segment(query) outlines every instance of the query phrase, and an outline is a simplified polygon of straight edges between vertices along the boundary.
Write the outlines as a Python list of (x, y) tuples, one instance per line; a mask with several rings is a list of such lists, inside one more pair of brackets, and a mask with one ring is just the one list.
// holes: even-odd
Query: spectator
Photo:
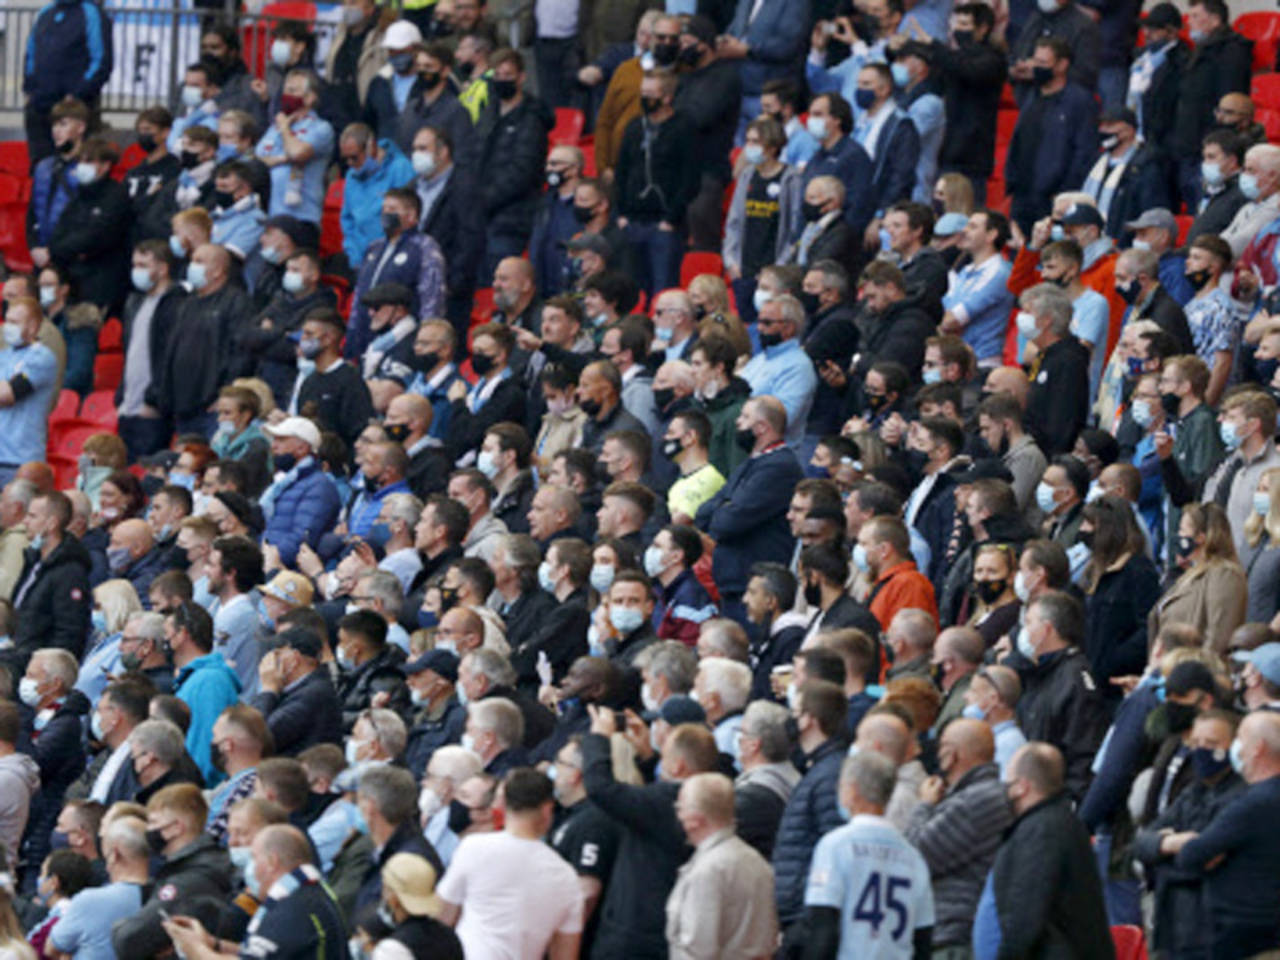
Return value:
[(233, 807), (254, 792), (258, 777), (257, 769), (266, 754), (273, 752), (272, 737), (262, 715), (252, 707), (238, 704), (226, 709), (215, 722), (212, 733), (211, 751), (228, 778), (207, 798), (210, 805), (205, 831), (222, 843), (229, 841), (229, 819)]
[(981, 367), (989, 367), (995, 363), (999, 354), (999, 337), (1006, 324), (1011, 303), (1007, 284), (1010, 268), (1000, 253), (1008, 241), (1009, 222), (1003, 215), (991, 210), (978, 210), (971, 215), (962, 233), (961, 248), (970, 258), (961, 269), (952, 271), (943, 303), (945, 310), (939, 330), (944, 333), (959, 333), (973, 350)]
[[(329, 530), (337, 516), (339, 505), (337, 492), (319, 469), (315, 456), (320, 444), (320, 434), (314, 423), (301, 417), (288, 417), (264, 431), (271, 439), (272, 457), (279, 476), (263, 494), (261, 501), (267, 520), (263, 536), (264, 546), (275, 550), (284, 563), (293, 563), (299, 549), (304, 543), (314, 549), (323, 534)], [(264, 556), (269, 562), (272, 555), (268, 551)]]
[(546, 161), (546, 181), (548, 190), (535, 215), (529, 249), (538, 288), (545, 297), (556, 294), (564, 290), (568, 263), (565, 254), (565, 243), (579, 231), (580, 226), (574, 211), (576, 189), (582, 178), (584, 160), (581, 150), (574, 146), (556, 145), (549, 150)]
[(0, 353), (0, 426), (6, 439), (0, 447), (0, 481), (6, 483), (13, 478), (19, 466), (28, 461), (42, 461), (47, 432), (47, 415), (58, 387), (56, 356), (37, 337), (43, 318), (39, 303), (28, 297), (8, 302), (4, 328), (4, 339), (8, 348)]
[[(1164, 259), (1151, 250), (1131, 249), (1123, 252), (1116, 260), (1116, 289), (1127, 302), (1132, 298), (1126, 324), (1150, 320), (1176, 340), (1180, 349), (1186, 353), (1194, 350), (1193, 338), (1180, 302), (1170, 292), (1186, 284), (1184, 270), (1178, 270), (1176, 286), (1166, 287), (1164, 283)], [(1176, 264), (1180, 257), (1171, 254), (1167, 259)]]
[(14, 595), (13, 606), (17, 616), (12, 638), (14, 650), (3, 658), (11, 671), (24, 669), (27, 660), (39, 646), (61, 647), (79, 658), (90, 623), (89, 581), (90, 557), (81, 542), (67, 530), (71, 520), (71, 504), (63, 494), (51, 491), (37, 496), (31, 501), (24, 524), (34, 546), (27, 553)]
[(114, 145), (96, 137), (83, 142), (73, 172), (78, 188), (62, 210), (48, 239), (48, 255), (52, 263), (66, 271), (67, 278), (74, 282), (78, 301), (93, 304), (104, 316), (117, 308), (125, 293), (123, 263), (125, 248), (118, 243), (119, 231), (130, 222), (130, 210), (126, 189), (108, 175), (120, 155)]
[(181, 139), (179, 156), (182, 168), (176, 179), (166, 181), (140, 215), (137, 236), (144, 239), (166, 239), (177, 257), (184, 259), (190, 255), (195, 245), (183, 241), (181, 237), (173, 238), (177, 233), (175, 217), (180, 213), (193, 214), (197, 208), (202, 212), (213, 208), (215, 185), (214, 172), (217, 165), (218, 136), (215, 131), (202, 126), (188, 128)]
[(381, 763), (365, 769), (360, 775), (356, 803), (367, 827), (367, 833), (374, 846), (375, 856), (360, 888), (356, 903), (357, 907), (377, 902), (382, 892), (381, 872), (393, 856), (400, 853), (414, 854), (426, 859), (439, 876), (444, 871), (438, 855), (417, 826), (417, 787), (411, 775), (401, 768)]
[[(1071, 63), (1068, 75), (1070, 82), (1091, 93), (1099, 88), (1099, 71), (1102, 46), (1098, 23), (1083, 10), (1061, 0), (1034, 11), (1011, 42), (1009, 75), (1021, 106), (1025, 108), (1032, 88), (1044, 86), (1035, 82), (1035, 66), (1035, 49), (1045, 37), (1060, 41)], [(1104, 104), (1104, 109), (1111, 109), (1115, 105), (1109, 101)]]
[(101, 9), (76, 7), (70, 0), (63, 0), (58, 6), (44, 10), (34, 19), (26, 40), (23, 62), (24, 126), (33, 166), (60, 149), (57, 135), (50, 137), (50, 125), (57, 126), (60, 117), (53, 115), (58, 106), (73, 98), (87, 108), (83, 119), (87, 122), (89, 109), (96, 112), (100, 92), (110, 76), (113, 66), (112, 21)]
[(176, 696), (191, 708), (191, 721), (187, 733), (187, 749), (209, 784), (215, 785), (223, 778), (213, 760), (210, 740), (213, 725), (224, 709), (238, 701), (240, 685), (237, 677), (218, 652), (213, 650), (212, 620), (202, 607), (187, 600), (167, 616), (165, 623), (165, 640), (173, 656), (176, 678)]
[(1184, 571), (1150, 609), (1147, 626), (1148, 634), (1154, 637), (1163, 625), (1176, 622), (1186, 623), (1199, 629), (1208, 648), (1222, 653), (1232, 632), (1244, 622), (1247, 602), (1247, 579), (1232, 539), (1233, 532), (1222, 509), (1215, 503), (1189, 505), (1182, 510), (1173, 552), (1176, 558), (1174, 568)]
[(1000, 769), (1002, 780), (1007, 773), (1010, 762), (1017, 751), (1027, 741), (1016, 722), (1015, 709), (1021, 694), (1021, 684), (1017, 673), (1008, 667), (991, 665), (983, 667), (977, 671), (965, 696), (966, 706), (963, 712), (964, 717), (983, 720), (990, 725), (994, 738), (994, 759)]
[(341, 219), (344, 251), (350, 264), (362, 263), (367, 248), (384, 233), (381, 223), (373, 220), (371, 213), (378, 207), (374, 200), (383, 196), (389, 188), (406, 184), (413, 176), (411, 165), (392, 140), (376, 138), (372, 130), (363, 124), (352, 124), (343, 130), (339, 142), (339, 153), (346, 163), (349, 173), (343, 198)]
[(1201, 151), (1201, 172), (1202, 190), (1201, 201), (1197, 208), (1198, 214), (1188, 230), (1184, 242), (1190, 243), (1203, 233), (1221, 234), (1248, 201), (1241, 190), (1239, 183), (1247, 147), (1242, 138), (1230, 131), (1212, 130), (1203, 140)]
[(509, 327), (498, 323), (489, 323), (474, 329), (472, 337), (472, 367), (479, 379), (469, 389), (465, 381), (459, 380), (450, 387), (447, 396), (451, 404), (449, 428), (446, 445), (454, 456), (461, 458), (466, 454), (480, 448), (485, 436), (495, 424), (524, 422), (524, 393), (517, 379), (513, 377), (510, 364), (515, 345), (515, 338)]
[(112, 953), (111, 930), (115, 922), (130, 918), (142, 908), (144, 889), (148, 885), (150, 850), (146, 838), (145, 823), (134, 817), (120, 817), (103, 830), (102, 849), (109, 882), (101, 886), (88, 887), (72, 896), (62, 908), (57, 922), (49, 933), (48, 945), (67, 954), (85, 957)]
[[(1071, 302), (1065, 294), (1046, 283), (1025, 291), (1019, 299), (1018, 325), (1020, 330), (1039, 351), (1037, 360), (1032, 369), (1036, 373), (1027, 399), (1026, 422), (1033, 438), (1044, 453), (1050, 456), (1070, 451), (1085, 421), (1088, 396), (1088, 351), (1071, 332)], [(1073, 398), (1068, 406), (1060, 400), (1064, 397)]]
[(385, 63), (370, 80), (361, 101), (368, 124), (379, 140), (390, 140), (396, 136), (414, 89), (420, 84), (417, 69), (417, 52), (421, 47), (423, 38), (417, 26), (409, 20), (395, 20), (385, 27), (380, 41), (385, 57)]
[(444, 905), (435, 892), (436, 871), (426, 859), (413, 854), (401, 853), (390, 858), (382, 870), (384, 896), (379, 906), (381, 911), (389, 914), (394, 924), (388, 935), (379, 941), (378, 951), (386, 943), (388, 951), (399, 946), (402, 955), (414, 950), (425, 950), (445, 960), (462, 960), (463, 949), (458, 937), (437, 917)]
[(1083, 184), (1083, 192), (1090, 194), (1106, 222), (1106, 233), (1113, 238), (1119, 239), (1124, 223), (1138, 219), (1146, 210), (1169, 207), (1168, 186), (1169, 177), (1162, 158), (1156, 147), (1137, 141), (1138, 123), (1136, 114), (1127, 109), (1105, 112), (1099, 119), (1099, 132), (1104, 153), (1092, 167)]
[(427, 127), (448, 141), (450, 157), (465, 161), (469, 160), (475, 148), (473, 120), (466, 107), (460, 102), (450, 75), (455, 62), (453, 50), (447, 42), (435, 41), (417, 48), (415, 58), (417, 81), (402, 112), (395, 138), (399, 146), (407, 153), (421, 130)]
[(921, 148), (921, 136), (917, 126), (893, 98), (894, 78), (888, 66), (882, 63), (868, 63), (858, 71), (856, 96), (862, 112), (854, 134), (872, 159), (874, 172), (872, 182), (877, 212), (883, 211), (893, 204), (912, 199)]
[(803, 307), (792, 297), (785, 296), (772, 299), (761, 308), (759, 322), (762, 353), (752, 358), (742, 370), (742, 376), (751, 385), (753, 398), (768, 395), (780, 402), (785, 414), (785, 435), (790, 443), (797, 443), (802, 435), (817, 384), (812, 364), (800, 347), (800, 340), (804, 333), (805, 319)]
[(34, 797), (41, 788), (41, 771), (37, 761), (27, 754), (16, 750), (22, 729), (19, 707), (11, 702), (0, 703), (0, 784), (4, 785), (3, 791), (4, 803), (0, 808), (0, 849), (7, 865), (19, 862), (21, 840), (28, 823)]
[(319, 223), (324, 195), (323, 174), (333, 147), (334, 129), (314, 111), (320, 95), (318, 78), (307, 69), (294, 67), (285, 77), (279, 98), (279, 110), (273, 118), (272, 125), (259, 142), (255, 152), (271, 171), (271, 201), (268, 213), (273, 216), (288, 213), (306, 222)]

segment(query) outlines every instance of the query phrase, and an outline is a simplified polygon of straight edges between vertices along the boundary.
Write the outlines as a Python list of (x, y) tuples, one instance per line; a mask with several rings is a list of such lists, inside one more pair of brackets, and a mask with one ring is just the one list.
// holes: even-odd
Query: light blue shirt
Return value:
[(404, 627), (397, 623), (388, 624), (386, 637), (386, 641), (398, 647), (406, 654), (410, 654), (410, 643), (409, 636)]
[(453, 853), (459, 844), (461, 838), (448, 827), (450, 807), (446, 805), (434, 814), (428, 822), (424, 830), (424, 835), (436, 851), (445, 867), (448, 867)]
[(95, 647), (86, 657), (81, 666), (75, 688), (84, 694), (91, 704), (96, 704), (107, 685), (110, 676), (123, 670), (119, 648), (122, 634), (117, 632)]
[(972, 348), (978, 360), (998, 363), (1002, 354), (1005, 332), (1015, 300), (1007, 285), (1012, 265), (1001, 255), (995, 254), (979, 265), (968, 264), (960, 270), (950, 272), (947, 292), (943, 299), (943, 306), (964, 325), (962, 337)]
[(995, 743), (995, 760), (1003, 777), (1012, 758), (1019, 748), (1027, 742), (1025, 736), (1013, 719), (996, 724), (992, 727)]
[(186, 130), (198, 126), (202, 126), (217, 132), (219, 113), (216, 101), (212, 100), (207, 100), (184, 116), (174, 119), (172, 128), (166, 143), (169, 152), (180, 158), (182, 148), (181, 145), (183, 136)]
[(390, 85), (395, 105), (397, 110), (403, 112), (413, 85), (418, 78), (416, 72), (410, 72), (407, 76), (403, 76), (392, 70), (391, 81)]
[(848, 58), (829, 68), (824, 67), (825, 55), (812, 52), (806, 60), (805, 69), (811, 96), (821, 93), (838, 91), (850, 105), (857, 122), (865, 112), (856, 106), (857, 77), (862, 67), (870, 63), (886, 63), (887, 39), (882, 39), (869, 46), (861, 42), (857, 44)]
[(357, 811), (354, 803), (346, 800), (338, 800), (331, 804), (318, 819), (311, 824), (307, 831), (315, 847), (320, 860), (320, 871), (327, 874), (332, 867), (333, 860), (350, 834), (355, 830)]
[(1107, 299), (1093, 289), (1087, 289), (1072, 303), (1073, 313), (1070, 331), (1091, 350), (1090, 373), (1090, 408), (1096, 400), (1106, 358), (1110, 316), (1110, 308)]
[[(932, 188), (938, 172), (938, 156), (945, 134), (945, 109), (943, 101), (937, 94), (923, 94), (910, 104), (906, 111), (918, 131), (920, 142), (920, 152), (916, 170), (916, 184), (911, 198), (916, 202), (929, 205), (932, 197)], [(918, 4), (914, 11), (920, 8)]]
[(786, 132), (788, 139), (782, 155), (783, 163), (801, 170), (819, 149), (819, 143), (808, 131), (798, 118), (793, 117), (786, 127)]
[(224, 660), (235, 672), (241, 684), (241, 699), (247, 701), (257, 691), (259, 653), (256, 633), (259, 620), (257, 610), (248, 594), (237, 594), (225, 606), (216, 598), (212, 607), (214, 649), (222, 654)]
[(0, 380), (12, 382), (16, 377), (24, 376), (34, 390), (10, 406), (0, 409), (0, 465), (19, 465), (31, 461), (44, 461), (46, 455), (48, 414), (57, 382), (57, 362), (53, 353), (38, 341), (26, 346), (0, 350)]
[[(334, 144), (334, 133), (331, 125), (312, 111), (293, 124), (292, 133), (313, 148), (313, 156), (299, 168), (288, 161), (270, 168), (271, 185), (270, 216), (288, 214), (309, 222), (320, 224), (325, 194), (324, 176)], [(285, 156), (283, 140), (279, 131), (273, 124), (260, 140), (254, 153), (263, 160)]]
[(740, 373), (752, 389), (752, 396), (770, 395), (778, 399), (784, 406), (787, 416), (786, 443), (794, 447), (801, 441), (818, 382), (812, 362), (796, 338), (792, 338), (754, 355)]
[(250, 193), (229, 208), (215, 208), (210, 214), (212, 221), (211, 239), (213, 243), (224, 246), (243, 261), (257, 250), (266, 217), (260, 207), (257, 195)]
[(100, 887), (90, 887), (79, 892), (63, 905), (60, 918), (50, 932), (49, 941), (57, 950), (71, 954), (74, 960), (116, 960), (116, 954), (112, 945), (111, 934), (113, 923), (136, 913), (142, 906), (142, 890), (138, 884), (114, 882)]

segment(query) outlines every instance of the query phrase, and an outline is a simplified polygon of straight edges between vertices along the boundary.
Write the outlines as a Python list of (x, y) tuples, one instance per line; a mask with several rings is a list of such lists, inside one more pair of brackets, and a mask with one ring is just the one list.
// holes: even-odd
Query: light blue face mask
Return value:
[(644, 611), (638, 608), (611, 606), (610, 611), (610, 621), (614, 628), (622, 635), (628, 635), (639, 629), (645, 621)]
[(94, 609), (91, 613), (91, 622), (93, 630), (104, 635), (107, 631), (107, 626), (105, 616), (105, 612), (99, 609)]
[(1238, 182), (1238, 186), (1242, 194), (1250, 201), (1256, 201), (1260, 194), (1260, 187), (1256, 175), (1248, 172), (1240, 173)]
[(189, 263), (186, 273), (188, 281), (195, 290), (202, 290), (208, 282), (206, 267), (200, 263)]

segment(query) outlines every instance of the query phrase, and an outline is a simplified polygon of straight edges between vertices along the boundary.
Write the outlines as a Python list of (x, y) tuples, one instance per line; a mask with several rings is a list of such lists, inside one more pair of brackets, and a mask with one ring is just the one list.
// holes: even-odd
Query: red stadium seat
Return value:
[(1018, 110), (1012, 110), (1002, 109), (998, 111), (997, 118), (996, 140), (997, 146), (1008, 145), (1011, 141), (1018, 117)]
[(49, 423), (70, 421), (77, 418), (81, 400), (80, 395), (73, 390), (63, 389), (60, 394), (58, 400), (49, 417)]
[(98, 340), (98, 352), (103, 353), (118, 353), (123, 351), (123, 330), (121, 321), (113, 316), (105, 322), (100, 330)]
[(26, 241), (26, 209), (30, 194), (30, 181), (25, 174), (14, 174), (0, 169), (0, 253), (11, 268), (25, 272), (32, 268)]
[(1234, 29), (1243, 36), (1254, 41), (1252, 67), (1254, 72), (1275, 70), (1277, 45), (1280, 40), (1280, 13), (1265, 11), (1243, 13), (1237, 17), (1233, 24)]
[(494, 310), (494, 293), (491, 287), (478, 288), (474, 293), (471, 314), (471, 326), (476, 326), (488, 322)]
[(723, 262), (720, 254), (706, 251), (690, 251), (684, 255), (681, 265), (680, 278), (680, 286), (686, 289), (694, 277), (700, 274), (709, 273), (720, 277), (723, 272)]
[(55, 489), (65, 491), (73, 488), (78, 471), (78, 460), (47, 452), (46, 460), (54, 474), (54, 483)]
[(1263, 125), (1268, 141), (1274, 143), (1280, 140), (1280, 109), (1259, 108), (1255, 110), (1255, 120)]
[(998, 105), (998, 110), (1018, 110), (1017, 104), (1011, 84), (1006, 81), (1002, 89), (1001, 98)]
[(316, 7), (313, 3), (286, 0), (266, 5), (259, 14), (261, 18), (241, 29), (241, 43), (242, 57), (249, 72), (257, 78), (263, 78), (271, 41), (270, 36), (274, 26), (273, 19), (284, 20), (300, 20), (310, 24), (316, 21)]
[(95, 359), (94, 370), (94, 380), (95, 390), (102, 391), (113, 391), (120, 385), (122, 377), (124, 364), (124, 355), (119, 353), (101, 354)]
[(23, 141), (6, 141), (0, 142), (0, 171), (10, 173), (24, 178), (30, 176), (30, 162), (27, 144), (24, 139)]
[(115, 403), (115, 390), (96, 390), (85, 397), (79, 413), (80, 420), (95, 424), (110, 431), (116, 431), (118, 415)]
[(549, 135), (549, 142), (551, 146), (563, 145), (568, 146), (578, 146), (585, 124), (585, 116), (582, 110), (575, 108), (557, 107), (555, 111), (556, 123)]
[(1116, 960), (1147, 960), (1148, 952), (1142, 928), (1134, 925), (1117, 925), (1110, 928), (1115, 949)]
[(1184, 243), (1190, 228), (1194, 221), (1194, 217), (1184, 214), (1175, 216), (1179, 229), (1177, 242), (1177, 246), (1181, 247)]
[(330, 288), (337, 298), (337, 310), (344, 318), (349, 315), (353, 295), (353, 291), (350, 281), (345, 277), (334, 274), (323, 274), (320, 278), (320, 283)]
[(345, 191), (345, 179), (340, 178), (332, 182), (327, 190), (322, 213), (320, 245), (321, 258), (334, 255), (343, 249), (343, 236), (340, 217)]
[(92, 436), (104, 432), (99, 425), (85, 425), (77, 423), (68, 425), (52, 425), (49, 434), (48, 453), (75, 461), (79, 456), (87, 439)]
[(304, 0), (279, 0), (275, 2), (266, 4), (261, 11), (261, 16), (265, 18), (300, 20), (309, 23), (314, 23), (316, 19), (317, 9), (315, 4)]
[(1280, 110), (1280, 73), (1263, 73), (1255, 75), (1252, 79), (1251, 95), (1256, 107), (1269, 110)]

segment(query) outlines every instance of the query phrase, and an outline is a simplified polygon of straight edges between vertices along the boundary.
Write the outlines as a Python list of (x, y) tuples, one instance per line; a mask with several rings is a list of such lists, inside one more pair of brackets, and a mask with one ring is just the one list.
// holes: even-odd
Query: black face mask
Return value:
[(576, 221), (580, 224), (585, 224), (591, 221), (595, 215), (595, 211), (590, 207), (586, 207), (575, 204), (573, 207), (573, 214)]
[(1032, 73), (1033, 73), (1032, 80), (1034, 86), (1038, 87), (1042, 87), (1050, 83), (1054, 78), (1054, 74), (1052, 68), (1041, 66), (1034, 66)]
[(747, 452), (751, 452), (755, 445), (755, 435), (753, 431), (749, 429), (738, 429), (735, 434), (735, 441), (739, 448)]
[(806, 602), (809, 606), (816, 607), (820, 606), (821, 600), (821, 589), (819, 584), (815, 583), (806, 583), (804, 587), (804, 597)]
[(707, 317), (707, 309), (705, 305), (701, 304), (694, 304), (693, 309), (694, 317), (695, 321), (700, 322)]
[(448, 828), (456, 834), (460, 834), (472, 825), (472, 816), (470, 808), (455, 798), (449, 805)]
[(494, 358), (486, 354), (473, 353), (471, 360), (473, 370), (479, 376), (484, 377), (494, 369)]
[(183, 169), (192, 169), (197, 166), (202, 162), (198, 154), (193, 151), (183, 150), (180, 155), (180, 161)]
[(499, 100), (504, 101), (512, 99), (517, 95), (517, 85), (515, 80), (501, 80), (497, 78), (490, 80), (490, 86), (494, 94)]
[(678, 55), (678, 62), (683, 65), (693, 67), (697, 66), (702, 56), (701, 48), (699, 44), (693, 44), (689, 46), (681, 48)]
[(460, 79), (466, 82), (472, 76), (474, 69), (474, 64), (469, 62), (455, 62), (454, 69)]
[(389, 439), (397, 443), (402, 443), (406, 440), (409, 433), (409, 428), (407, 424), (385, 424), (384, 431)]
[(579, 401), (579, 406), (588, 416), (594, 419), (601, 411), (601, 406), (599, 402), (590, 398)]
[(815, 314), (821, 309), (820, 298), (818, 294), (802, 291), (799, 298), (801, 303), (805, 310), (806, 314), (811, 315)]
[(381, 224), (384, 234), (389, 236), (398, 233), (402, 227), (400, 214), (394, 212), (382, 212), (380, 219)]
[(1091, 550), (1093, 546), (1095, 531), (1091, 530), (1084, 530), (1082, 529), (1077, 531), (1076, 539), (1076, 543), (1080, 544)]
[(763, 348), (770, 348), (776, 346), (782, 342), (782, 336), (777, 333), (763, 333), (762, 331), (759, 335), (760, 343)]
[(974, 34), (972, 30), (957, 30), (953, 32), (953, 37), (958, 47), (963, 47), (973, 42)]
[(1189, 557), (1194, 551), (1196, 547), (1194, 539), (1188, 536), (1179, 536), (1177, 540), (1177, 555), (1182, 558)]
[(1171, 733), (1181, 733), (1191, 728), (1198, 713), (1196, 706), (1189, 704), (1182, 704), (1167, 700), (1164, 705), (1167, 722)]
[(57, 152), (61, 154), (66, 154), (72, 151), (74, 147), (74, 142), (69, 140), (56, 145)]
[(867, 408), (874, 412), (879, 411), (885, 404), (887, 399), (886, 395), (880, 394), (864, 394), (866, 404)]
[(1134, 279), (1125, 284), (1117, 284), (1116, 289), (1124, 301), (1129, 305), (1133, 305), (1139, 297), (1141, 291), (1138, 281)]
[(443, 76), (442, 72), (432, 72), (424, 71), (419, 73), (419, 77), (425, 88), (432, 89), (438, 85)]
[(226, 758), (222, 751), (215, 745), (211, 745), (210, 752), (210, 758), (212, 766), (219, 772), (226, 773)]
[(435, 352), (429, 352), (425, 354), (413, 354), (413, 368), (419, 372), (426, 373), (435, 367), (439, 361), (439, 355)]
[(1208, 283), (1211, 277), (1211, 272), (1207, 268), (1187, 273), (1186, 277), (1195, 290), (1199, 291)]
[(231, 192), (222, 190), (215, 190), (213, 196), (215, 206), (219, 208), (229, 208), (237, 201)]
[(664, 409), (674, 401), (674, 390), (670, 388), (653, 389), (653, 395), (655, 402), (660, 410)]
[(999, 580), (975, 581), (973, 587), (975, 594), (983, 604), (989, 605), (993, 603), (1005, 592), (1006, 580), (1000, 578)]
[(157, 145), (156, 138), (150, 134), (139, 134), (137, 138), (138, 146), (145, 152), (149, 154), (155, 150)]
[(171, 560), (175, 568), (185, 568), (190, 566), (190, 559), (187, 549), (176, 545), (169, 550)]
[(1260, 360), (1255, 359), (1255, 369), (1258, 375), (1258, 380), (1261, 384), (1266, 385), (1270, 384), (1280, 363), (1278, 359), (1274, 357)]
[(821, 205), (812, 203), (808, 201), (802, 201), (802, 216), (806, 222), (811, 223), (815, 222), (823, 216)]
[(652, 52), (655, 63), (660, 66), (665, 66), (669, 67), (675, 63), (680, 53), (679, 42), (662, 42), (653, 44)]
[(166, 841), (161, 830), (152, 828), (145, 831), (145, 838), (147, 843), (152, 852), (158, 855), (163, 853)]
[(641, 97), (640, 101), (642, 110), (646, 116), (658, 111), (662, 108), (662, 102), (661, 98), (647, 97)]
[(681, 442), (677, 439), (669, 439), (663, 441), (662, 450), (663, 455), (669, 460), (674, 460), (677, 455), (682, 451)]
[(457, 605), (458, 601), (458, 589), (455, 587), (449, 587), (441, 586), (439, 589), (441, 600), (441, 613), (447, 612)]
[(1161, 393), (1160, 399), (1163, 410), (1168, 417), (1176, 418), (1178, 414), (1180, 406), (1180, 399), (1175, 393)]

